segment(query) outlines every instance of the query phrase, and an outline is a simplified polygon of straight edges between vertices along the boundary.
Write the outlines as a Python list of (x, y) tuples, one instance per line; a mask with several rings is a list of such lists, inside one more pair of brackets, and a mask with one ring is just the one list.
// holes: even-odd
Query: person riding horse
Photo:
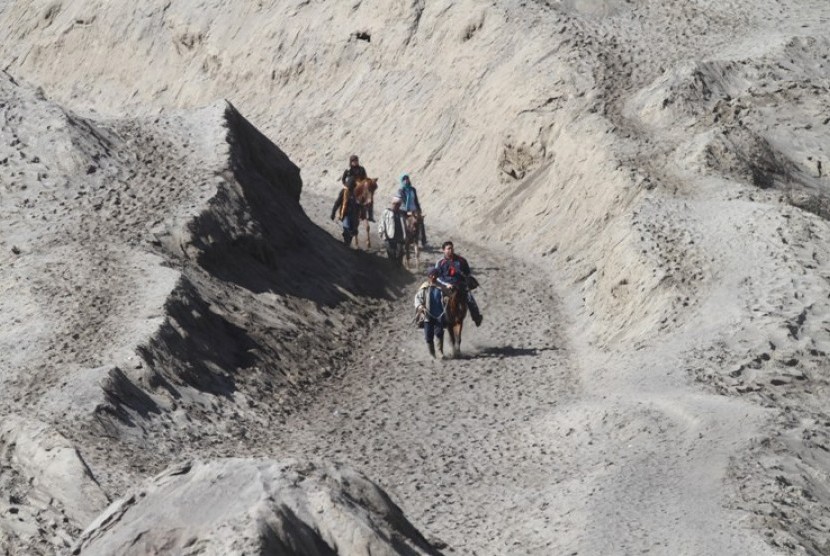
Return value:
[[(349, 163), (349, 167), (342, 173), (341, 182), (345, 187), (347, 178), (350, 177), (354, 178), (355, 182), (362, 179), (366, 179), (368, 175), (364, 167), (359, 164), (359, 159), (358, 155), (354, 154), (350, 156)], [(373, 210), (372, 204), (367, 207), (368, 211), (368, 220), (374, 223)]]
[(339, 193), (332, 208), (331, 215), (331, 220), (338, 216), (343, 228), (342, 234), (345, 245), (350, 245), (352, 240), (357, 235), (358, 213), (358, 206), (357, 201), (354, 195), (355, 181), (353, 177), (349, 176), (345, 181), (344, 186)]
[(402, 200), (402, 210), (406, 213), (413, 213), (419, 220), (421, 247), (426, 247), (427, 245), (425, 229), (421, 206), (418, 198), (417, 191), (411, 182), (409, 174), (402, 174), (400, 178), (400, 187), (398, 191), (398, 195)]
[(423, 326), (429, 352), (432, 357), (436, 356), (434, 341), (436, 338), (438, 351), (443, 357), (443, 338), (446, 325), (446, 315), (443, 302), (443, 293), (441, 285), (437, 281), (440, 271), (433, 267), (427, 274), (427, 280), (420, 286), (415, 298), (416, 318)]
[(446, 286), (458, 287), (467, 297), (467, 303), (471, 316), (477, 327), (481, 324), (483, 317), (470, 290), (477, 286), (477, 283), (471, 275), (471, 270), (468, 263), (465, 258), (454, 253), (454, 246), (451, 241), (447, 241), (442, 244), (442, 249), (444, 256), (436, 262), (435, 268), (439, 271), (439, 282)]

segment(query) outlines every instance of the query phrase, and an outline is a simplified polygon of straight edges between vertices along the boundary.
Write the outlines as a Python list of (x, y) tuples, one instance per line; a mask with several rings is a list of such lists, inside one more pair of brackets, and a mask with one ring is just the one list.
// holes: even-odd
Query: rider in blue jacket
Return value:
[(454, 246), (451, 241), (447, 241), (442, 244), (442, 249), (444, 256), (436, 262), (435, 268), (439, 271), (439, 280), (443, 285), (459, 287), (467, 296), (468, 308), (476, 326), (480, 326), (483, 317), (480, 312), (476, 302), (470, 290), (471, 275), (471, 270), (466, 259), (454, 253)]

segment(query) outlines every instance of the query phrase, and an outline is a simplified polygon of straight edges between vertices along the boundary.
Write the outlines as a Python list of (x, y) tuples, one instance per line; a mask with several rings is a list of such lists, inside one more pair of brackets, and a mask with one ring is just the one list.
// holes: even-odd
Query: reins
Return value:
[[(449, 315), (447, 312), (448, 307), (453, 296), (458, 296), (462, 295), (462, 290), (456, 286), (445, 286), (446, 289), (451, 289), (455, 291), (450, 295), (444, 296), (445, 302), (442, 302), (443, 309), (442, 316), (447, 316), (449, 322)], [(460, 302), (456, 302), (456, 306), (460, 305)]]

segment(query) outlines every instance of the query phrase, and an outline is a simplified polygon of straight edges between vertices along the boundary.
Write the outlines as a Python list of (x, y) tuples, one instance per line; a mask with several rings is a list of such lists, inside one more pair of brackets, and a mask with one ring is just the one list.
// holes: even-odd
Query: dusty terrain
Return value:
[[(135, 551), (337, 553), (590, 554), (830, 554), (830, 416), (827, 409), (830, 297), (828, 178), (830, 134), (830, 5), (820, 0), (693, 2), (599, 0), (462, 2), (147, 2), (140, 4), (0, 0), (0, 454), (0, 550), (11, 554), (102, 553), (131, 543)], [(432, 248), (412, 273), (388, 266), (377, 244), (369, 251), (345, 249), (328, 215), (346, 159), (355, 151), (380, 185), (378, 204), (385, 205), (401, 171), (410, 172), (424, 204)], [(414, 290), (447, 237), (468, 257), (480, 282), (484, 325), (465, 329), (463, 359), (432, 361), (411, 321)], [(261, 484), (185, 524), (145, 520), (166, 504), (150, 496), (174, 483), (182, 502), (203, 499), (214, 472), (229, 485)], [(198, 525), (222, 522), (230, 537), (217, 539)], [(348, 476), (364, 486), (355, 497)]]

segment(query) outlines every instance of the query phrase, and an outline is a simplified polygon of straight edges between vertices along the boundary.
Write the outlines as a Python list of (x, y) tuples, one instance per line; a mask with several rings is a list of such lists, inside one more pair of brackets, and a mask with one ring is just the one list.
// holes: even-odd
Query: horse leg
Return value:
[(358, 250), (360, 250), (359, 239), (359, 231), (360, 229), (359, 220), (358, 223), (354, 230), (354, 248)]
[(463, 325), (462, 323), (458, 323), (453, 325), (453, 333), (452, 337), (453, 341), (453, 357), (456, 358), (461, 356), (461, 334)]
[(451, 324), (446, 328), (446, 332), (449, 336), (450, 344), (453, 346), (452, 353), (447, 357), (451, 359), (455, 357), (455, 338), (454, 325)]
[(367, 240), (367, 249), (368, 251), (371, 247), (371, 238), (370, 227), (368, 218), (368, 216), (366, 221), (365, 219), (365, 228)]

